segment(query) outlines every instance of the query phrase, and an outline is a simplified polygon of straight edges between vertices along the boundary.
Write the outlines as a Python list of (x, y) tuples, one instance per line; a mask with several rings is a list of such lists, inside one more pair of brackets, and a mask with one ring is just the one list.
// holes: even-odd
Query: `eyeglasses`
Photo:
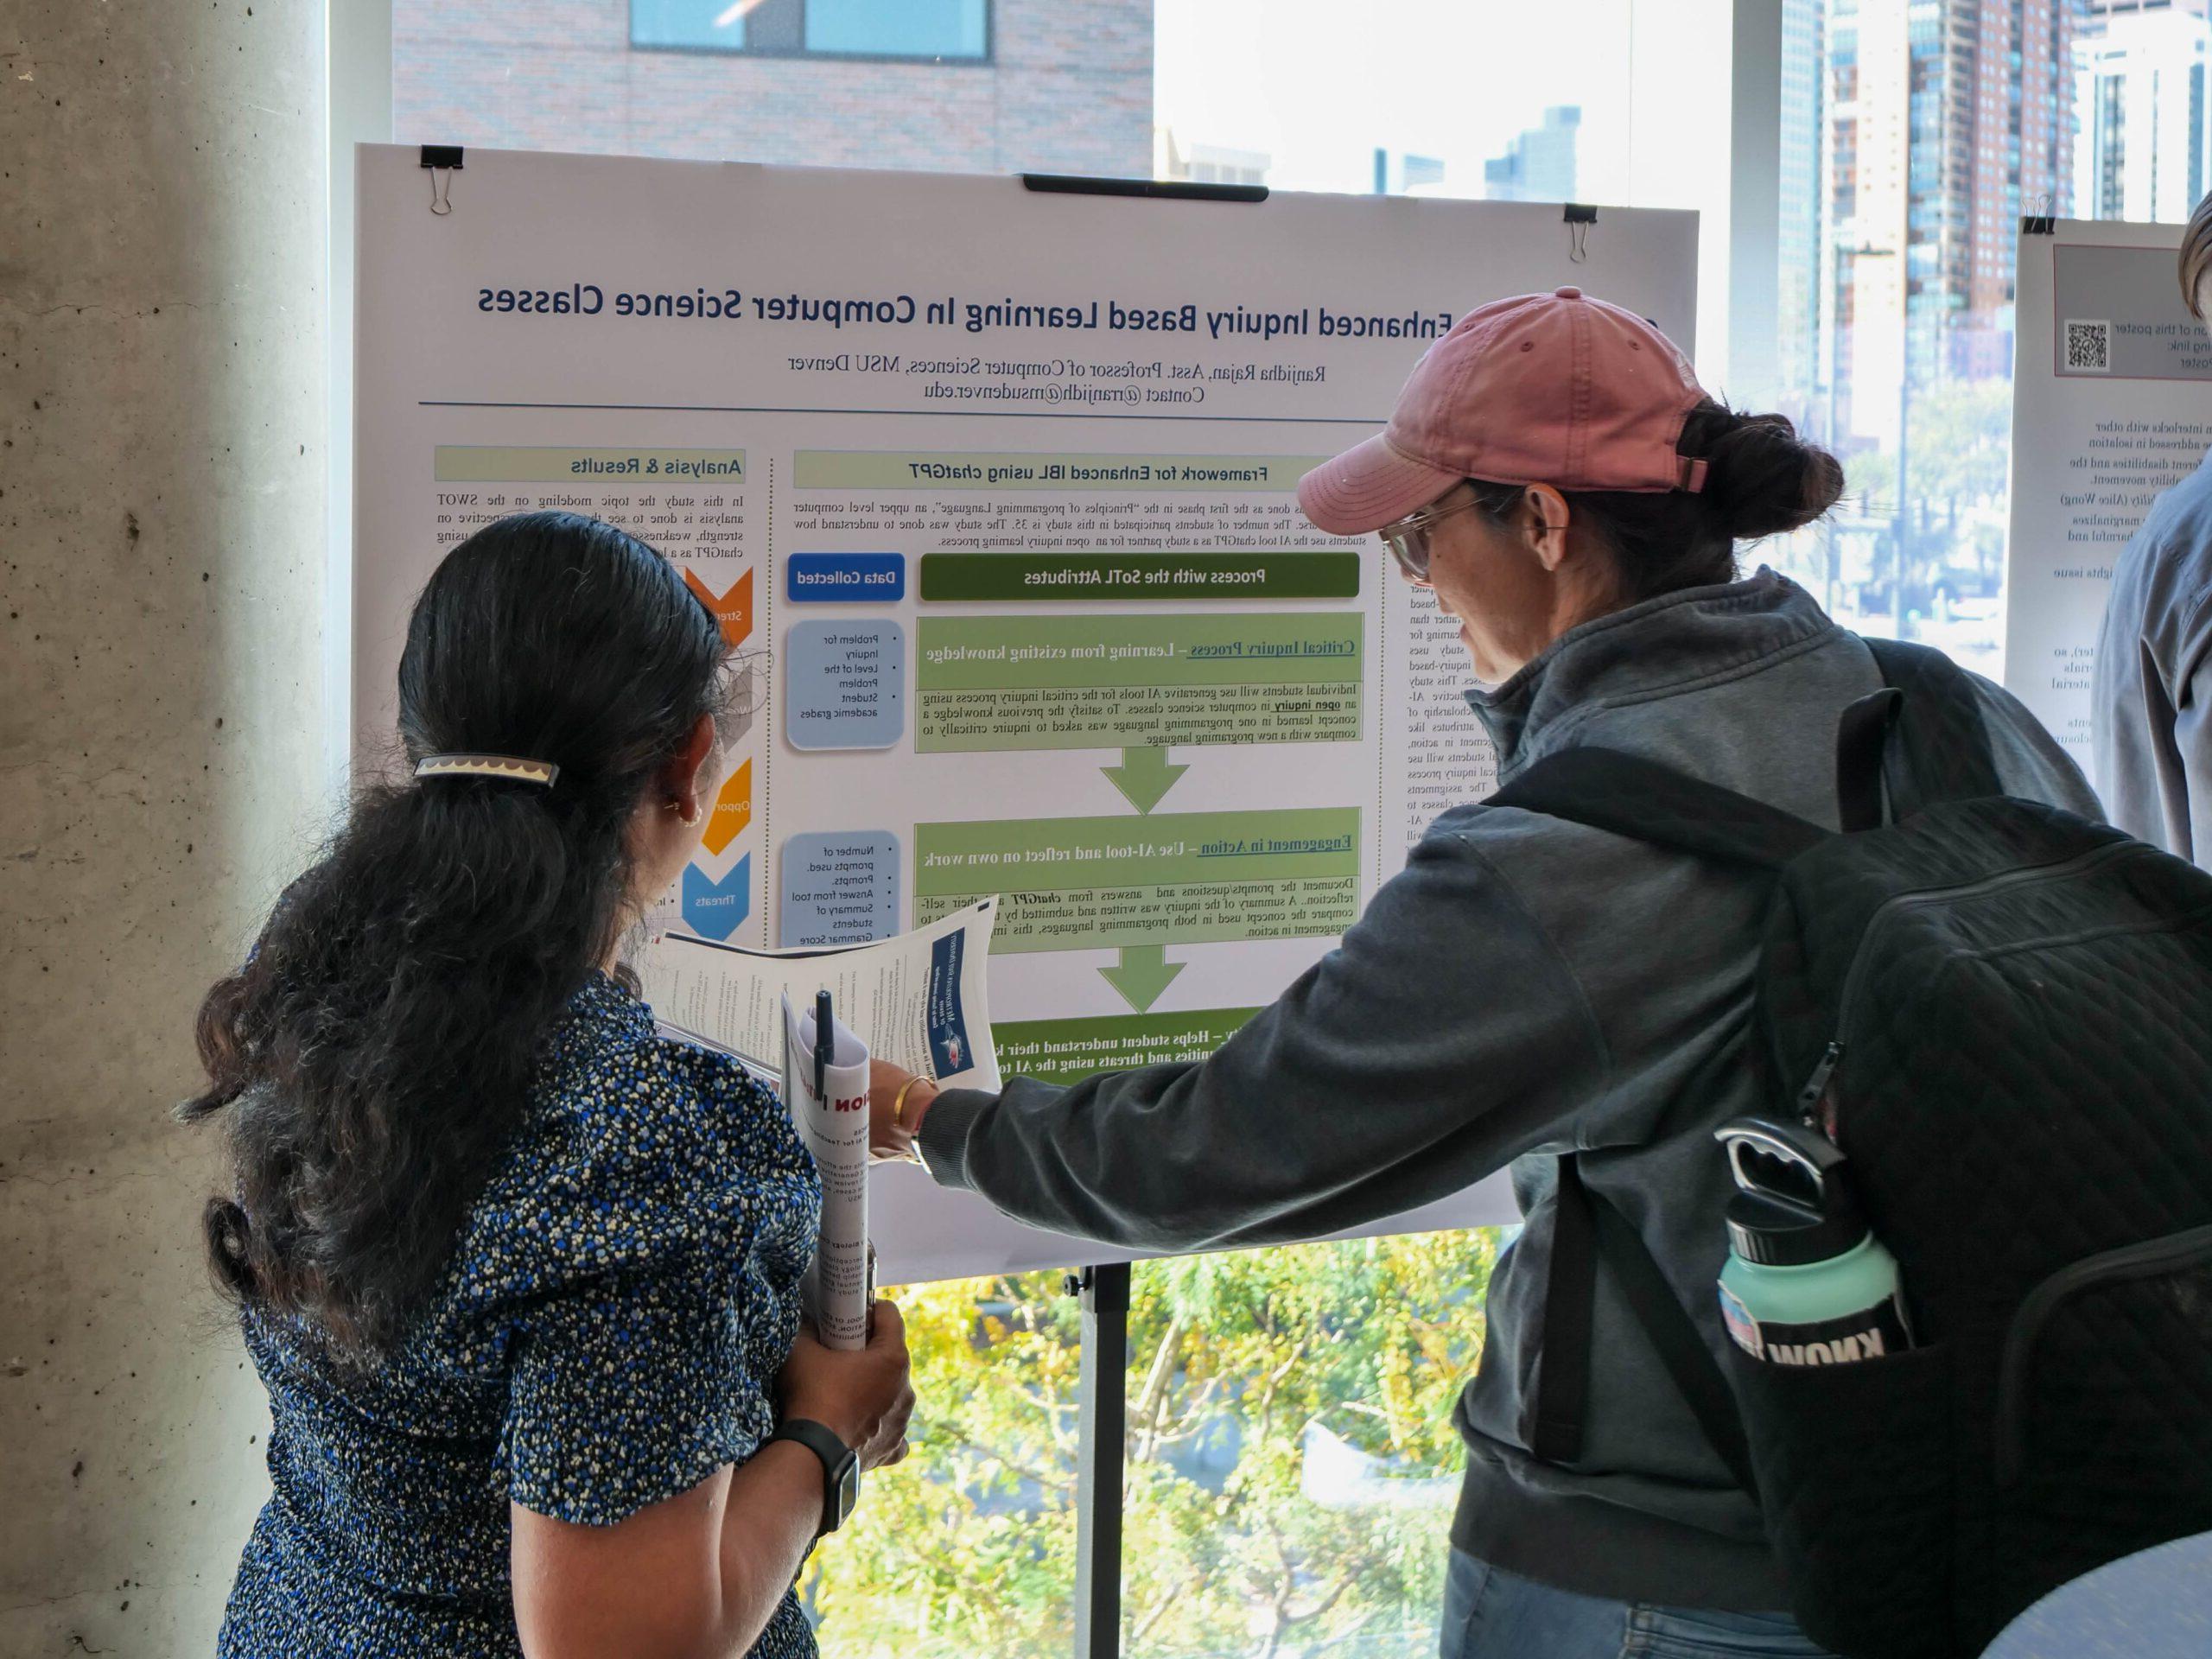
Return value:
[(1382, 527), (1376, 533), (1390, 550), (1402, 571), (1418, 586), (1429, 587), (1432, 554), (1430, 531), (1438, 520), (1478, 505), (1480, 499), (1463, 485), (1456, 486), (1439, 500)]

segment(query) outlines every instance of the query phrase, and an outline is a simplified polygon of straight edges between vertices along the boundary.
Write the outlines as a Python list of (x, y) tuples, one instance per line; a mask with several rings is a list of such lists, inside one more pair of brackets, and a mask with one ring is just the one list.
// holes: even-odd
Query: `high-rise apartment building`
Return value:
[(1485, 196), (1489, 199), (1535, 201), (1564, 201), (1573, 199), (1576, 182), (1578, 143), (1581, 118), (1580, 106), (1556, 106), (1545, 110), (1541, 126), (1525, 130), (1510, 142), (1505, 155), (1484, 162)]
[(1822, 196), (1821, 183), (1823, 0), (1782, 0), (1781, 108), (1777, 175), (1776, 406), (1802, 427), (1818, 430), (1818, 346), (1821, 296)]
[(1831, 0), (1827, 25), (1823, 220), (1826, 357), (1835, 392), (1834, 437), (1894, 448), (1902, 434), (1907, 391), (1948, 377), (1983, 378), (2009, 372), (2018, 221), (2024, 212), (2069, 213), (2073, 193), (2075, 0)]
[(2206, 0), (2092, 0), (2075, 49), (2077, 132), (2075, 172), (2075, 211), (2083, 217), (2142, 220), (2184, 219), (2208, 188), (2208, 132)]
[(1372, 194), (1378, 195), (1411, 194), (1426, 188), (1442, 186), (1446, 181), (1447, 167), (1444, 159), (1376, 147), (1372, 151)]

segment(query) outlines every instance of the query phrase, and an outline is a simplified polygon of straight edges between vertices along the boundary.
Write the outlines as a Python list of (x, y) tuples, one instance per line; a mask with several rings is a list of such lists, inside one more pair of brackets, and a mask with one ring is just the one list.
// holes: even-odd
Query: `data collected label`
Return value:
[(786, 598), (792, 603), (894, 602), (906, 595), (906, 559), (897, 553), (793, 553), (785, 564)]

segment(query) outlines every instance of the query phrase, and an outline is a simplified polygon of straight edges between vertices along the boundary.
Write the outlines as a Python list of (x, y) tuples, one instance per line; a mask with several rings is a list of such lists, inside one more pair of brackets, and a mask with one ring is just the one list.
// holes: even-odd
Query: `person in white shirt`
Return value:
[[(2093, 735), (2096, 787), (2112, 823), (2129, 834), (2212, 868), (2212, 455), (2160, 498), (2115, 565), (2094, 675)], [(2179, 254), (2181, 292), (2192, 315), (2206, 321), (2207, 277), (2212, 276), (2212, 194), (2192, 214)]]

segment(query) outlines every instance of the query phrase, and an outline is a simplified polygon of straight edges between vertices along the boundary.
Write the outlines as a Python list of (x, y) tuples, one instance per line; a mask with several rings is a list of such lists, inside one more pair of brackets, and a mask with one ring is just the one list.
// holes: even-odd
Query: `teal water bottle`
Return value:
[(1827, 1365), (1879, 1357), (1911, 1346), (1897, 1261), (1872, 1232), (1856, 1203), (1844, 1154), (1814, 1128), (1743, 1117), (1717, 1130), (1738, 1188), (1725, 1216), (1732, 1249), (1718, 1286), (1723, 1316), (1733, 1340), (1754, 1358), (1779, 1366)]

